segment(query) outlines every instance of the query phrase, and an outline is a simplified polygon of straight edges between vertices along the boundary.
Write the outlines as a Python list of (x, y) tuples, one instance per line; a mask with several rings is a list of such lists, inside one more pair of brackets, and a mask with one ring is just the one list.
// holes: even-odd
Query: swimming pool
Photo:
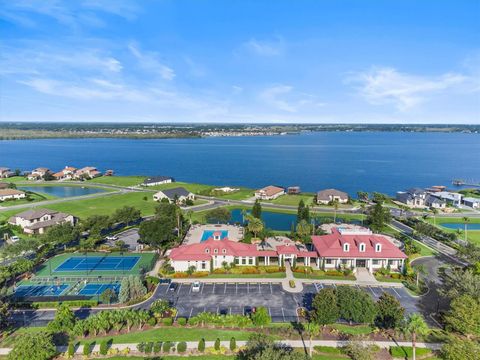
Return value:
[(214, 238), (214, 234), (218, 232), (220, 236), (220, 240), (224, 240), (223, 239), (228, 237), (228, 231), (226, 230), (204, 230), (201, 238), (201, 242), (208, 240), (210, 238)]

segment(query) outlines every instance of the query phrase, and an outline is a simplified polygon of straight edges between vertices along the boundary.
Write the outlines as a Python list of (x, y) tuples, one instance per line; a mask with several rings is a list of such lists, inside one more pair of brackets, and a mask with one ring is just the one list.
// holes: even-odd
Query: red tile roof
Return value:
[[(369, 258), (392, 259), (402, 259), (407, 257), (402, 251), (383, 236), (374, 234), (342, 234), (334, 227), (331, 234), (319, 236), (312, 236), (312, 241), (315, 248), (321, 257), (344, 258)], [(381, 244), (381, 251), (375, 251), (375, 244)], [(343, 244), (349, 243), (349, 251), (344, 251)], [(361, 253), (360, 248), (361, 243), (365, 243), (365, 251)]]

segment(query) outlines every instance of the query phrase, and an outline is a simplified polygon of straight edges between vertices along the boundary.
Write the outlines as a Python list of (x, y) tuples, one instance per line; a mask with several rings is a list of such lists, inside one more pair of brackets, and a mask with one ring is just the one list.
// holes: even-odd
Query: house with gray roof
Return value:
[(334, 201), (338, 201), (340, 203), (347, 203), (349, 199), (349, 197), (347, 193), (334, 189), (326, 189), (317, 192), (316, 200), (318, 204), (328, 204)]
[(408, 206), (416, 208), (422, 208), (426, 206), (426, 199), (428, 194), (424, 189), (418, 188), (412, 188), (405, 191), (401, 191), (397, 192), (396, 196), (396, 200), (405, 204)]
[(144, 186), (153, 186), (165, 184), (174, 182), (175, 181), (172, 177), (166, 176), (154, 176), (152, 177), (146, 178), (141, 185)]
[(425, 205), (431, 208), (438, 209), (445, 209), (447, 204), (444, 200), (440, 198), (435, 196), (435, 194), (427, 194), (425, 201)]
[(468, 197), (464, 197), (463, 200), (463, 204), (466, 206), (476, 209), (480, 208), (480, 198)]
[(49, 227), (67, 222), (73, 225), (75, 224), (77, 219), (72, 215), (48, 209), (41, 208), (39, 209), (30, 209), (14, 216), (9, 219), (9, 223), (12, 225), (20, 226), (26, 234), (43, 234)]
[(182, 187), (178, 187), (176, 188), (160, 190), (152, 196), (154, 200), (159, 202), (165, 199), (167, 199), (170, 203), (185, 204), (187, 200), (195, 201), (195, 195)]

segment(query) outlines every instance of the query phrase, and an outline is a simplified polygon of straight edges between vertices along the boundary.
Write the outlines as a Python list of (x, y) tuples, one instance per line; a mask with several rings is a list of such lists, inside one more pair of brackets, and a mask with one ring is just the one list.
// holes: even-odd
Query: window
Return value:
[(332, 259), (326, 259), (326, 264), (331, 264), (332, 263)]
[(347, 259), (342, 259), (341, 262), (342, 264), (346, 265), (348, 261)]
[(249, 258), (248, 261), (250, 265), (253, 265), (253, 258)]
[(201, 267), (202, 269), (206, 269), (206, 266), (205, 262), (202, 262)]
[(239, 263), (239, 258), (235, 258), (234, 261), (234, 262), (237, 266)]
[(379, 260), (375, 259), (373, 260), (372, 261), (372, 265), (378, 265), (379, 264)]
[(208, 253), (211, 251), (207, 248), (206, 250), (205, 248), (205, 252)]
[(364, 243), (360, 243), (359, 250), (361, 252), (365, 252), (365, 245)]
[(214, 249), (214, 253), (217, 254), (218, 253), (218, 249)]
[(381, 244), (376, 244), (375, 247), (375, 251), (377, 252), (381, 252)]
[(343, 247), (344, 252), (349, 252), (349, 244), (347, 243), (345, 243)]
[(222, 252), (224, 254), (226, 254), (226, 249), (223, 249)]

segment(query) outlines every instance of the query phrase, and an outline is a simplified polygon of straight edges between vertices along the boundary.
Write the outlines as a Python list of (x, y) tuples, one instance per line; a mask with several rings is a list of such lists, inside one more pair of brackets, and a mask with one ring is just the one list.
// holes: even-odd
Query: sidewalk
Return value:
[[(349, 341), (339, 340), (312, 340), (312, 346), (344, 347)], [(365, 341), (365, 343), (374, 344), (381, 348), (387, 349), (392, 346), (402, 346), (411, 347), (411, 342), (378, 341), (372, 341)], [(275, 342), (285, 344), (295, 348), (309, 348), (309, 340), (305, 339), (304, 341), (300, 340), (288, 340), (277, 341)], [(129, 348), (133, 354), (137, 352), (137, 343), (132, 343), (128, 344), (114, 344), (110, 347), (121, 351)], [(419, 342), (415, 345), (419, 348), (427, 348), (433, 350), (439, 350), (443, 344), (439, 343), (425, 343)], [(186, 341), (187, 349), (192, 350), (196, 350), (198, 346), (198, 341)], [(0, 348), (0, 355), (7, 355), (13, 349), (9, 348)], [(83, 345), (79, 345), (76, 349), (76, 354), (83, 354)], [(63, 353), (67, 351), (67, 346), (59, 346), (57, 348), (59, 352)], [(246, 345), (247, 341), (236, 341), (237, 348)], [(221, 346), (222, 346), (228, 349), (230, 342), (228, 341), (221, 341)], [(96, 344), (90, 352), (98, 352), (100, 348), (100, 344)], [(214, 341), (206, 341), (205, 344), (206, 348), (214, 346)]]

